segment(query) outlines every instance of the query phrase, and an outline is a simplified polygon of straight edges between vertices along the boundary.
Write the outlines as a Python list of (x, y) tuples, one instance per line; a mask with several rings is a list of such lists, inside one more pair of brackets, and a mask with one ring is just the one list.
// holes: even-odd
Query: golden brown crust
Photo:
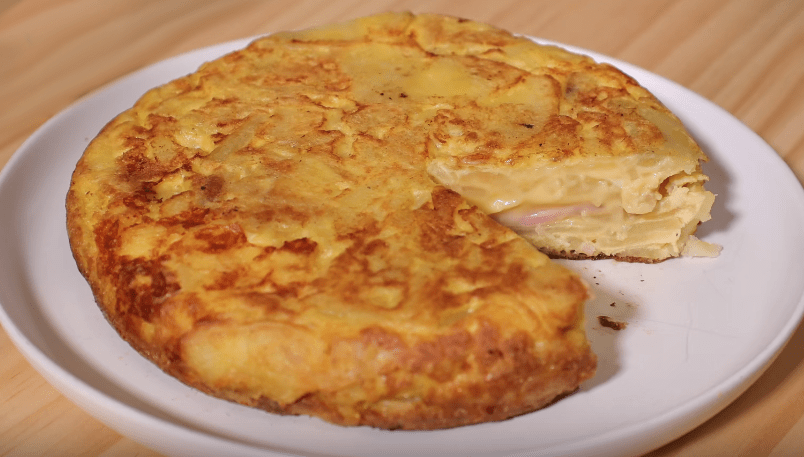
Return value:
[(667, 259), (654, 259), (643, 257), (631, 256), (615, 254), (611, 255), (605, 254), (588, 255), (580, 252), (551, 249), (542, 247), (538, 249), (553, 259), (580, 260), (598, 260), (611, 259), (623, 262), (634, 263), (644, 263), (648, 264), (659, 263)]
[[(448, 111), (444, 103), (473, 108), (462, 95), (416, 93), (417, 83), (400, 89), (365, 68), (389, 63), (380, 56), (408, 56), (411, 62), (425, 61), (448, 73), (456, 68), (487, 68), (468, 57), (442, 62), (409, 38), (412, 22), (455, 24), (455, 20), (401, 14), (380, 16), (334, 29), (268, 37), (144, 95), (133, 108), (119, 115), (94, 139), (76, 167), (67, 200), (69, 240), (79, 269), (86, 278), (104, 315), (130, 345), (180, 381), (215, 396), (282, 414), (309, 414), (341, 425), (365, 425), (393, 429), (438, 429), (513, 417), (545, 406), (593, 375), (596, 364), (583, 330), (586, 289), (575, 274), (554, 263), (515, 234), (493, 221), (458, 194), (435, 183), (427, 172), (433, 121)], [(483, 39), (486, 47), (511, 35), (467, 23), (472, 40)], [(493, 78), (505, 82), (506, 71)]]

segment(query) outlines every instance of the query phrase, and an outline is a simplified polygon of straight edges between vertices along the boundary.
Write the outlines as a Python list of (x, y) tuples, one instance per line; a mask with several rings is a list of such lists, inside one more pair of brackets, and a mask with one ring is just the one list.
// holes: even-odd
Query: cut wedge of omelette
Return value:
[(280, 414), (309, 414), (340, 425), (366, 425), (390, 429), (436, 429), (501, 420), (539, 409), (575, 390), (595, 373), (596, 359), (585, 336), (583, 310), (588, 291), (578, 277), (537, 250), (564, 257), (610, 257), (651, 262), (679, 255), (699, 222), (707, 219), (712, 200), (698, 163), (705, 158), (674, 116), (634, 81), (612, 67), (475, 22), (448, 17), (400, 13), (379, 15), (317, 29), (272, 35), (205, 65), (196, 72), (149, 91), (135, 105), (112, 120), (91, 143), (77, 165), (67, 199), (67, 226), (74, 256), (107, 319), (134, 348), (172, 376), (211, 395)]

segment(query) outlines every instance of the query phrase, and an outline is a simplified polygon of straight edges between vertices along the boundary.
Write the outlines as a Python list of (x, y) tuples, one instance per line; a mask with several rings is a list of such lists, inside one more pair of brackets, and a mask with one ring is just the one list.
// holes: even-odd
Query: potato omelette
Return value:
[(596, 359), (585, 336), (584, 304), (589, 294), (578, 275), (545, 256), (610, 257), (651, 262), (678, 255), (713, 202), (698, 163), (706, 158), (673, 115), (635, 81), (608, 65), (472, 21), (431, 14), (387, 13), (314, 29), (273, 34), (200, 67), (197, 71), (151, 90), (102, 129), (77, 163), (67, 198), (67, 227), (73, 255), (106, 318), (129, 344), (171, 376), (210, 395), (279, 414), (309, 415), (340, 425), (416, 430), (439, 429), (506, 419), (542, 408), (575, 390), (595, 373)]

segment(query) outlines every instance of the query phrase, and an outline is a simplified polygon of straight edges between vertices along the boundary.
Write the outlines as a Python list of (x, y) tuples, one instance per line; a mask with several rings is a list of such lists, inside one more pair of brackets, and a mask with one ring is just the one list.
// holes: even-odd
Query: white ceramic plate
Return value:
[[(118, 431), (164, 454), (193, 456), (244, 455), (388, 456), (403, 455), (478, 456), (573, 455), (622, 456), (644, 453), (682, 435), (715, 414), (745, 390), (773, 360), (798, 325), (804, 310), (804, 237), (804, 192), (790, 170), (769, 146), (729, 114), (686, 89), (631, 65), (581, 50), (597, 59), (614, 63), (648, 87), (682, 119), (712, 159), (704, 168), (711, 177), (709, 188), (718, 194), (711, 221), (698, 231), (703, 239), (725, 246), (717, 259), (676, 259), (652, 266), (602, 261), (566, 262), (584, 276), (596, 296), (587, 306), (589, 336), (599, 359), (599, 373), (575, 394), (543, 410), (503, 422), (432, 432), (391, 432), (365, 428), (340, 428), (309, 417), (280, 417), (205, 396), (162, 373), (124, 343), (102, 317), (70, 254), (66, 233), (64, 199), (75, 162), (99, 129), (149, 88), (195, 70), (200, 63), (247, 44), (243, 40), (191, 52), (144, 69), (89, 96), (51, 119), (22, 146), (0, 175), (0, 322), (29, 362), (71, 400)], [(619, 332), (600, 326), (596, 318), (602, 314), (629, 325)]]

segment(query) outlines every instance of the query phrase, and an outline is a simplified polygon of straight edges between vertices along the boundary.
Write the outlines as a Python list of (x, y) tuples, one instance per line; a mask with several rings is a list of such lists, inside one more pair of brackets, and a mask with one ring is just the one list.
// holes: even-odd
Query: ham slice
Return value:
[(532, 229), (538, 226), (577, 215), (599, 210), (601, 209), (589, 202), (563, 206), (541, 207), (524, 205), (499, 212), (491, 215), (496, 221), (516, 231), (520, 231)]

